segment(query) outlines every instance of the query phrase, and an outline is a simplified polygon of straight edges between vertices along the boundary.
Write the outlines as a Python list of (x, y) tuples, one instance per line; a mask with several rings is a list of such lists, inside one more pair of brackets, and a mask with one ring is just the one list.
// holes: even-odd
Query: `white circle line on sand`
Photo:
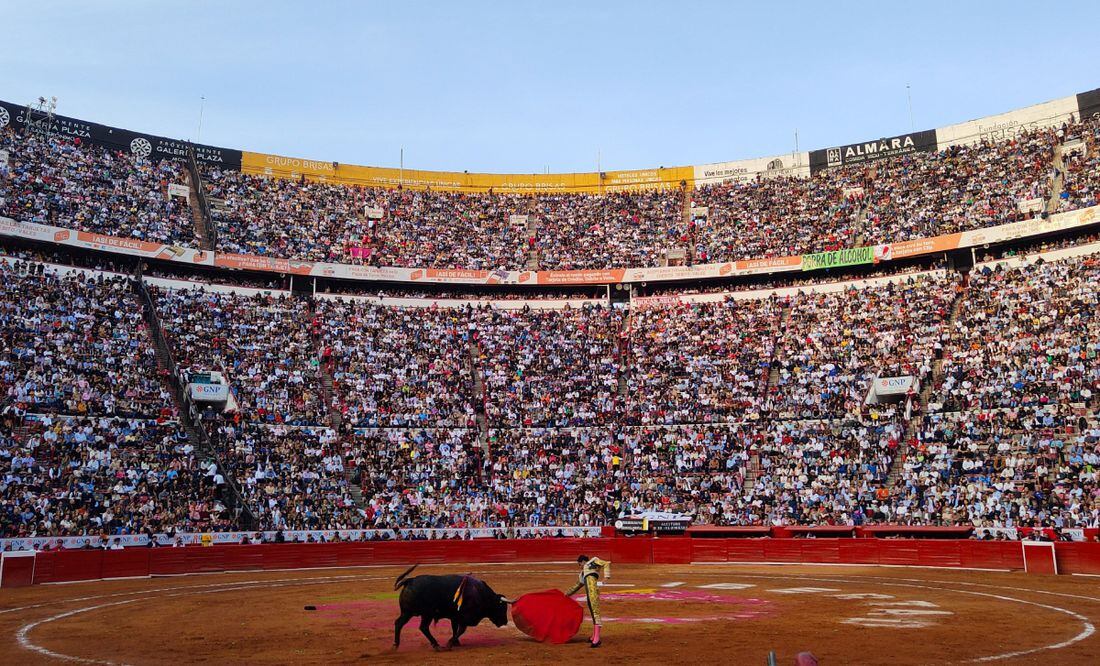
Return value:
[[(969, 662), (986, 662), (1014, 658), (1048, 650), (1061, 649), (1086, 639), (1095, 633), (1095, 627), (1087, 617), (1070, 610), (1038, 602), (973, 590), (964, 590), (932, 586), (923, 584), (927, 581), (903, 582), (874, 576), (872, 582), (882, 585), (951, 592), (991, 598), (1034, 606), (1065, 614), (1080, 622), (1083, 628), (1078, 634), (1067, 640), (1026, 650), (1016, 651), (970, 659)], [(855, 581), (848, 578), (831, 578), (807, 576), (797, 576), (803, 580), (822, 582), (847, 583), (859, 583), (859, 576)], [(789, 577), (772, 576), (760, 574), (730, 574), (736, 576), (755, 578), (788, 580)], [(902, 579), (907, 581), (912, 579)]]
[[(30, 641), (28, 634), (35, 627), (86, 612), (153, 599), (168, 598), (262, 588), (269, 588), (321, 584), (350, 579), (367, 580), (385, 580), (390, 577), (345, 575), (341, 576), (308, 577), (267, 581), (246, 581), (180, 588), (162, 588), (158, 590), (118, 594), (133, 594), (138, 598), (70, 610), (25, 625), (17, 631), (16, 637), (21, 647), (53, 658), (82, 663), (115, 664), (111, 662), (56, 653)], [(923, 583), (931, 582), (957, 585), (957, 581), (921, 581), (917, 579), (892, 579), (881, 577), (830, 578), (798, 575), (786, 576), (740, 573), (731, 573), (738, 577), (778, 580), (809, 580), (850, 584), (873, 583), (882, 585), (941, 591), (985, 597), (1043, 608), (1070, 616), (1081, 623), (1082, 629), (1077, 635), (1064, 641), (1029, 649), (975, 658), (970, 662), (985, 662), (1014, 658), (1048, 650), (1062, 649), (1087, 638), (1095, 633), (1095, 627), (1087, 617), (1070, 610), (1037, 602), (984, 592), (932, 586)], [(1041, 592), (1022, 588), (1013, 588), (1028, 592)], [(50, 603), (63, 603), (72, 600), (57, 600)], [(22, 607), (26, 609), (41, 605)], [(3, 611), (13, 612), (19, 608)]]
[[(162, 599), (244, 590), (327, 584), (349, 579), (366, 580), (388, 580), (390, 577), (348, 576), (329, 576), (313, 578), (279, 579), (271, 581), (242, 581), (234, 583), (221, 583), (214, 585), (190, 586), (183, 588), (164, 588), (157, 590), (120, 594), (135, 594), (136, 598), (84, 607), (64, 612), (23, 625), (14, 635), (21, 648), (55, 659), (82, 663), (99, 664), (118, 666), (118, 662), (74, 656), (56, 652), (32, 642), (29, 637), (29, 633), (38, 626), (87, 612), (149, 600)], [(20, 609), (8, 609), (9, 612)], [(37, 606), (22, 607), (32, 608)]]
[[(763, 566), (842, 567), (857, 568), (870, 567), (965, 571), (985, 571), (997, 573), (1011, 573), (1009, 569), (964, 569), (953, 567), (894, 565), (840, 564), (832, 563), (760, 563), (752, 564), (744, 562), (693, 562), (690, 566), (723, 566), (735, 569), (745, 566)], [(958, 580), (949, 580), (894, 578), (871, 575), (860, 575), (859, 578), (871, 581), (883, 580), (888, 581), (903, 581), (989, 588), (999, 590), (1008, 590), (1062, 597), (1100, 603), (1100, 597), (1096, 597), (1052, 591), (1035, 588), (996, 585)], [(682, 569), (677, 573), (687, 575), (715, 575), (710, 571), (691, 571)], [(811, 579), (812, 574), (796, 574), (789, 574), (789, 579)], [(734, 572), (730, 575), (750, 575)], [(1071, 574), (1083, 576), (1091, 574)]]

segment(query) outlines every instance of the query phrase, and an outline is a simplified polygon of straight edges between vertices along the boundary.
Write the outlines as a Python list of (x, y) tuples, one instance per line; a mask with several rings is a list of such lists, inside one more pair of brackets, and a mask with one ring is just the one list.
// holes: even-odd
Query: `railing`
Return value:
[(187, 167), (190, 175), (192, 187), (196, 195), (203, 220), (206, 227), (207, 237), (210, 247), (204, 249), (215, 250), (218, 246), (218, 233), (216, 224), (212, 215), (200, 172), (195, 156), (193, 146), (188, 146), (188, 156)]

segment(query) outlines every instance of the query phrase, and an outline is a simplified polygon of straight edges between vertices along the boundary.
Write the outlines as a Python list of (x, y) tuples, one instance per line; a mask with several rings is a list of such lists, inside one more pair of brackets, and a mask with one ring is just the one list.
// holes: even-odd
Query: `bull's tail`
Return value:
[(415, 564), (399, 576), (396, 580), (394, 586), (394, 590), (397, 590), (402, 587), (411, 580), (406, 578), (419, 566), (419, 563)]

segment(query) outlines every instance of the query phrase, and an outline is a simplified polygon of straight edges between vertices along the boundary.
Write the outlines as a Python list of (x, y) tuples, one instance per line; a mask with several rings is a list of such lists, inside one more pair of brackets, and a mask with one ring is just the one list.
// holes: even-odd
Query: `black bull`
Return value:
[(396, 580), (394, 590), (400, 589), (400, 615), (395, 621), (394, 648), (399, 647), (401, 631), (406, 623), (414, 616), (420, 616), (420, 630), (436, 650), (441, 648), (429, 629), (432, 623), (445, 618), (451, 621), (452, 635), (447, 647), (460, 646), (459, 639), (468, 627), (477, 625), (488, 617), (498, 628), (507, 624), (507, 600), (501, 595), (495, 593), (487, 583), (468, 575), (426, 575), (407, 577), (418, 565), (414, 565)]

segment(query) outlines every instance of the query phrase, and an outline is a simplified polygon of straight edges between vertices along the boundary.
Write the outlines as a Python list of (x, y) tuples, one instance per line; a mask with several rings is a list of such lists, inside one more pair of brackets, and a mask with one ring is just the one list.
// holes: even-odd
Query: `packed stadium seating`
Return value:
[(9, 166), (0, 168), (0, 214), (22, 221), (42, 223), (123, 237), (192, 246), (197, 243), (188, 199), (168, 196), (167, 185), (186, 183), (182, 164), (174, 160), (150, 161), (72, 138), (25, 135), (9, 128), (0, 130), (0, 149), (8, 153)]
[(325, 411), (321, 394), (319, 360), (314, 344), (315, 323), (307, 301), (258, 295), (253, 297), (216, 292), (183, 289), (156, 291), (154, 297), (165, 332), (176, 353), (176, 361), (184, 368), (193, 371), (222, 371), (238, 390), (236, 395), (248, 420), (303, 425), (320, 425)]
[(161, 417), (172, 413), (172, 402), (158, 375), (155, 357), (136, 296), (126, 278), (98, 273), (73, 272), (67, 275), (44, 274), (32, 269), (33, 264), (20, 262), (19, 266), (0, 265), (0, 384), (5, 402), (24, 410), (76, 415)]
[[(4, 247), (0, 270), (0, 537), (224, 530), (250, 524), (269, 530), (606, 525), (631, 512), (656, 509), (692, 513), (697, 523), (721, 525), (871, 524), (1100, 527), (1100, 430), (1098, 426), (1100, 261), (1095, 254), (953, 266), (877, 282), (818, 288), (837, 276), (795, 278), (800, 288), (773, 293), (612, 305), (607, 295), (581, 306), (531, 307), (549, 294), (503, 293), (500, 299), (531, 299), (521, 307), (494, 307), (456, 290), (461, 307), (383, 304), (362, 294), (236, 289), (232, 273), (206, 274), (211, 285), (44, 265), (26, 248)], [(202, 166), (199, 186), (210, 201), (219, 251), (291, 259), (416, 268), (596, 269), (660, 265), (669, 251), (683, 248), (694, 263), (783, 256), (935, 236), (1098, 204), (1100, 121), (1092, 120), (816, 172), (811, 178), (776, 176), (701, 186), (590, 194), (459, 193), (352, 186)], [(181, 161), (151, 161), (70, 138), (24, 135), (7, 128), (0, 136), (10, 164), (0, 167), (0, 212), (16, 220), (194, 247), (197, 233), (187, 199), (167, 197), (168, 184), (191, 184)], [(232, 411), (197, 416), (210, 441), (197, 441), (185, 425), (174, 380), (201, 371), (220, 371), (233, 389)], [(879, 377), (913, 377), (915, 387), (892, 403), (869, 400), (869, 387)], [(680, 296), (731, 287), (720, 283), (667, 288)], [(377, 292), (389, 296), (441, 296), (385, 284)], [(221, 500), (234, 492), (247, 511), (238, 515)], [(1077, 236), (1045, 246), (1065, 248), (1084, 240)], [(691, 205), (709, 212), (692, 222)]]
[[(1098, 121), (1092, 118), (1053, 129), (1035, 129), (1004, 137), (820, 171), (809, 178), (779, 176), (688, 187), (588, 194), (509, 194), (390, 189), (245, 174), (232, 169), (206, 166), (200, 170), (201, 185), (210, 200), (219, 251), (288, 259), (417, 268), (474, 269), (595, 269), (660, 266), (669, 250), (683, 250), (694, 263), (795, 255), (870, 244), (898, 242), (1002, 224), (1039, 215), (1051, 199), (1059, 174), (1064, 182), (1054, 209), (1070, 210), (1096, 204)], [(181, 163), (173, 159), (150, 161), (74, 139), (25, 135), (8, 128), (0, 136), (0, 148), (12, 154), (0, 183), (1, 213), (20, 221), (41, 222), (126, 237), (196, 246), (196, 233), (187, 199), (168, 197), (167, 185), (187, 183)], [(692, 205), (708, 208), (707, 218), (694, 223), (684, 210)], [(1064, 151), (1062, 170), (1055, 169), (1064, 142), (1079, 140), (1081, 146)]]
[[(899, 283), (822, 294), (806, 291), (780, 298), (658, 305), (627, 312), (605, 307), (528, 310), (398, 308), (356, 299), (247, 295), (191, 288), (153, 288), (157, 312), (176, 356), (187, 370), (224, 370), (237, 395), (238, 413), (214, 423), (216, 452), (260, 526), (271, 529), (607, 524), (626, 511), (658, 508), (695, 513), (697, 522), (723, 524), (868, 524), (873, 523), (1095, 526), (1100, 519), (1095, 394), (1100, 385), (1095, 324), (1097, 259), (1089, 257), (979, 267), (963, 280), (952, 271), (905, 278)], [(230, 524), (215, 494), (217, 470), (201, 464), (173, 416), (129, 281), (74, 271), (64, 277), (21, 261), (5, 282), (5, 417), (14, 424), (5, 439), (4, 534), (113, 532)], [(896, 405), (864, 405), (868, 384), (878, 376), (916, 375), (924, 391)], [(96, 496), (73, 502), (69, 476), (93, 479), (80, 488)], [(40, 390), (44, 386), (86, 386), (85, 395), (58, 395)], [(120, 499), (136, 483), (149, 498), (136, 507)], [(323, 399), (325, 373), (332, 376), (332, 401)], [(65, 381), (38, 377), (44, 369), (64, 373)], [(26, 421), (24, 413), (59, 414)], [(168, 497), (166, 482), (186, 497)], [(116, 484), (96, 485), (104, 473)], [(75, 458), (71, 446), (89, 448)]]
[(6, 467), (0, 487), (0, 534), (6, 537), (39, 535), (152, 534), (230, 529), (234, 524), (216, 492), (224, 481), (210, 463), (204, 465), (182, 429), (172, 423), (104, 417), (46, 417), (0, 433), (0, 454)]

